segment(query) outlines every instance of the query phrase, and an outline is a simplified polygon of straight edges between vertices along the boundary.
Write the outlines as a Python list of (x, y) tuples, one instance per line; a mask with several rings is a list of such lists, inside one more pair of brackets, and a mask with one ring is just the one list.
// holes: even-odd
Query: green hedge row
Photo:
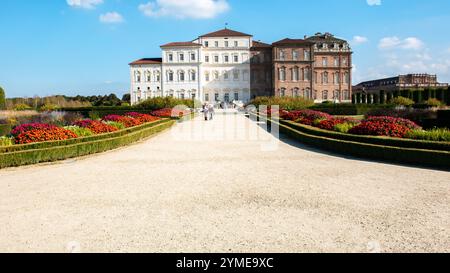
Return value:
[(349, 116), (356, 115), (363, 115), (367, 114), (370, 110), (375, 109), (387, 109), (394, 108), (394, 105), (378, 104), (316, 104), (308, 109), (324, 112), (333, 115), (345, 115)]
[[(322, 136), (310, 134), (296, 129), (284, 124), (269, 120), (269, 123), (278, 123), (280, 132), (289, 136), (305, 144), (329, 151), (357, 157), (405, 164), (410, 164), (450, 170), (450, 151), (443, 151), (420, 149), (388, 146), (338, 139)], [(260, 119), (264, 119), (262, 116)]]
[(423, 149), (429, 150), (446, 151), (450, 151), (450, 143), (444, 142), (424, 141), (408, 139), (404, 139), (387, 137), (382, 137), (366, 136), (354, 135), (330, 131), (325, 130), (297, 123), (290, 121), (281, 120), (280, 123), (287, 126), (299, 131), (312, 135), (321, 136), (335, 139), (371, 144), (387, 146), (406, 148)]
[(34, 143), (21, 145), (16, 145), (5, 147), (0, 147), (0, 153), (6, 153), (26, 150), (41, 149), (53, 147), (70, 145), (106, 139), (123, 136), (143, 129), (153, 127), (160, 124), (168, 121), (167, 119), (163, 119), (151, 123), (147, 123), (139, 126), (128, 128), (114, 132), (86, 137), (79, 138), (60, 141), (54, 141)]
[(0, 124), (0, 136), (4, 136), (9, 134), (11, 130), (11, 125), (7, 124)]
[(58, 110), (61, 111), (73, 113), (78, 113), (87, 118), (92, 116), (92, 114), (94, 118), (102, 118), (108, 115), (116, 114), (118, 115), (122, 115), (126, 113), (133, 112), (143, 113), (148, 114), (151, 112), (150, 110), (140, 109), (133, 107), (85, 107), (81, 108), (65, 108)]
[(172, 120), (165, 120), (164, 122), (148, 127), (140, 127), (140, 130), (135, 131), (124, 135), (93, 141), (79, 143), (68, 145), (60, 146), (31, 150), (26, 150), (0, 154), (0, 168), (13, 167), (62, 160), (98, 153), (122, 147), (151, 136), (171, 127), (176, 122)]

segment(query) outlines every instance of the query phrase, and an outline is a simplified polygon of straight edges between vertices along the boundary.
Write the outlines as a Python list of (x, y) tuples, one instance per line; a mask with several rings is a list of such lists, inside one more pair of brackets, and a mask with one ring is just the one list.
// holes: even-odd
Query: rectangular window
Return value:
[(233, 72), (233, 76), (234, 80), (238, 80), (239, 78), (239, 72), (240, 71), (236, 70)]
[(293, 53), (293, 60), (298, 60), (298, 51), (294, 50)]
[(340, 58), (336, 57), (334, 59), (334, 66), (337, 67), (339, 66), (339, 59)]
[(209, 63), (209, 56), (205, 56), (205, 62), (208, 63)]
[(219, 56), (214, 56), (214, 59), (215, 63), (219, 63)]
[(347, 62), (348, 64), (347, 59), (348, 58), (343, 57), (345, 58), (342, 58), (342, 60), (343, 66), (347, 66)]
[(235, 92), (234, 95), (234, 99), (235, 101), (239, 101), (239, 93)]
[(239, 56), (238, 55), (234, 55), (234, 62), (237, 63), (239, 62)]
[(207, 92), (205, 95), (205, 101), (209, 101), (209, 95)]
[(235, 47), (239, 47), (239, 42), (237, 41), (235, 41), (234, 44)]
[(215, 43), (215, 47), (219, 47), (219, 42), (217, 40)]
[(191, 81), (196, 81), (196, 74), (197, 73), (193, 72), (191, 74)]
[(208, 73), (206, 74), (205, 75), (205, 81), (208, 81), (206, 82), (210, 81), (210, 74)]
[(225, 55), (227, 56), (224, 56), (224, 60), (226, 64), (227, 63), (229, 62), (229, 56)]
[(229, 47), (229, 42), (227, 41), (225, 41), (225, 47)]
[(224, 72), (224, 80), (228, 80), (229, 78), (229, 73), (228, 72)]
[(169, 62), (172, 62), (173, 60), (173, 54), (168, 54), (168, 58)]
[(328, 65), (328, 60), (325, 56), (323, 59), (322, 57), (322, 65), (323, 67), (327, 67)]
[(182, 61), (180, 62), (184, 61), (184, 54), (180, 54), (179, 57), (179, 61)]
[(192, 53), (191, 56), (191, 61), (195, 61), (196, 60), (196, 56), (195, 53)]
[(209, 47), (209, 42), (207, 41), (205, 41), (205, 47)]

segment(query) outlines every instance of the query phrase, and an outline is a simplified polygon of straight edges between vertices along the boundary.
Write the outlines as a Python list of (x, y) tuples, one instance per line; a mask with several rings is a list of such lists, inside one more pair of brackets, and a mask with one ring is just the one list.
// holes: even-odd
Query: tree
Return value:
[(130, 103), (131, 101), (131, 95), (129, 94), (125, 94), (124, 96), (123, 94), (122, 101), (126, 103)]
[(6, 97), (5, 92), (0, 86), (0, 110), (5, 110), (6, 108)]

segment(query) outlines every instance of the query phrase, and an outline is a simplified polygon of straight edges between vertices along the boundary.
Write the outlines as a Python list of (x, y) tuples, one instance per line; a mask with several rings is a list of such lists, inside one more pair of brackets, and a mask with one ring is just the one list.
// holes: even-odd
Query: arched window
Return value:
[(295, 97), (299, 97), (299, 88), (294, 88), (293, 92), (293, 96)]
[(213, 72), (214, 80), (219, 80), (219, 72), (218, 71), (215, 71)]
[(285, 81), (286, 79), (286, 69), (285, 67), (281, 67), (279, 70), (279, 77), (280, 81)]
[(304, 98), (309, 99), (311, 98), (311, 93), (309, 88), (306, 88), (304, 91)]
[(135, 73), (135, 81), (138, 83), (142, 82), (141, 81), (141, 72), (137, 71)]
[(151, 72), (150, 71), (146, 71), (146, 80), (147, 82), (151, 82)]
[(303, 77), (304, 81), (310, 81), (311, 79), (311, 69), (310, 71), (309, 67), (305, 67), (307, 68), (304, 68), (303, 73)]
[(338, 100), (339, 102), (340, 98), (340, 91), (339, 90), (335, 90), (333, 93), (333, 98), (334, 100)]
[(185, 81), (185, 72), (181, 70), (178, 72), (179, 76), (179, 81), (181, 82)]
[(328, 72), (324, 72), (323, 74), (322, 72), (322, 84), (328, 84)]
[(209, 82), (210, 80), (210, 75), (209, 71), (206, 71), (205, 74), (205, 81)]
[(155, 73), (154, 71), (154, 75), (157, 75), (155, 77), (157, 82), (160, 82), (161, 80), (160, 71), (156, 71)]
[(190, 80), (192, 81), (196, 81), (196, 71), (192, 70), (190, 72)]
[(299, 67), (295, 66), (297, 67), (292, 68), (292, 80), (294, 81), (298, 81), (299, 79)]
[(334, 74), (334, 84), (339, 84), (340, 82), (340, 74), (341, 73), (337, 72), (335, 73)]
[(344, 77), (344, 83), (347, 84), (350, 82), (350, 74), (347, 72), (345, 72)]
[(285, 97), (286, 93), (286, 88), (281, 88), (280, 92), (280, 96), (283, 97)]
[(328, 92), (329, 91), (325, 90), (323, 91), (322, 92), (322, 98), (324, 101), (328, 100)]

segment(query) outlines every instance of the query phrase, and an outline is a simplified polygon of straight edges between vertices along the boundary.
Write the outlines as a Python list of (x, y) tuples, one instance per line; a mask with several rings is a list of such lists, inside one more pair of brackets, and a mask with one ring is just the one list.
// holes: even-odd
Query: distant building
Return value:
[(374, 80), (368, 81), (363, 82), (353, 87), (353, 90), (355, 94), (364, 92), (369, 94), (370, 93), (379, 93), (380, 91), (391, 92), (404, 90), (409, 89), (415, 89), (438, 88), (446, 88), (450, 85), (447, 83), (439, 83), (436, 75), (424, 74), (409, 74), (407, 75), (401, 75), (394, 77)]
[(436, 75), (424, 74), (408, 74), (406, 75), (400, 75), (395, 77), (366, 81), (359, 84), (353, 87), (354, 101), (358, 103), (376, 103), (388, 101), (392, 98), (400, 96), (409, 97), (417, 102), (421, 102), (423, 98), (422, 96), (418, 97), (413, 97), (413, 95), (410, 91), (414, 91), (432, 89), (437, 89), (446, 90), (440, 93), (442, 97), (436, 97), (442, 101), (446, 95), (449, 84), (447, 83), (439, 83)]

